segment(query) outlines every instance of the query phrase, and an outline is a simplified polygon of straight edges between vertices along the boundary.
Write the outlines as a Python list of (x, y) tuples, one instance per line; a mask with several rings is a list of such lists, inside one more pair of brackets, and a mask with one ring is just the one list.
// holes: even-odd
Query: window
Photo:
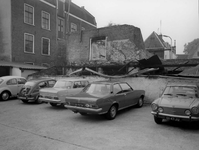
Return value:
[(30, 53), (34, 53), (34, 35), (29, 34), (25, 33), (24, 36), (24, 52)]
[(52, 80), (53, 81), (48, 81), (49, 87), (53, 87), (55, 85), (56, 81)]
[(73, 23), (71, 23), (71, 32), (76, 32), (77, 30), (77, 25)]
[(42, 28), (45, 29), (50, 30), (50, 14), (46, 12), (42, 11)]
[(120, 84), (115, 84), (113, 87), (113, 92), (116, 94), (118, 94), (122, 92), (122, 90), (120, 86), (118, 85)]
[(9, 79), (11, 80), (7, 81), (7, 85), (16, 85), (17, 84), (17, 80), (15, 79)]
[(83, 31), (86, 29), (83, 27), (80, 29)]
[(24, 22), (28, 24), (34, 25), (34, 7), (31, 6), (27, 4), (24, 4)]
[(18, 80), (18, 84), (25, 84), (26, 82), (26, 80), (21, 78), (16, 79)]
[(120, 85), (123, 91), (124, 92), (128, 92), (132, 91), (131, 87), (127, 84), (125, 83), (121, 83)]
[(64, 36), (64, 20), (60, 18), (58, 18), (58, 38), (63, 38)]
[(46, 38), (42, 38), (42, 54), (45, 55), (50, 55), (50, 39)]

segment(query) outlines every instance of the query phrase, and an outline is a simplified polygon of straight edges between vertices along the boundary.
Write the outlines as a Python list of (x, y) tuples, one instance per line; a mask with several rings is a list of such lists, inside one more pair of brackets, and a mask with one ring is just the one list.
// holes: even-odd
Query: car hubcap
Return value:
[(143, 102), (141, 97), (139, 100), (139, 105), (142, 106)]
[(111, 112), (111, 116), (114, 117), (115, 117), (116, 113), (116, 108), (114, 107), (112, 107)]
[(10, 96), (6, 93), (3, 93), (2, 98), (3, 100), (7, 100), (9, 97)]

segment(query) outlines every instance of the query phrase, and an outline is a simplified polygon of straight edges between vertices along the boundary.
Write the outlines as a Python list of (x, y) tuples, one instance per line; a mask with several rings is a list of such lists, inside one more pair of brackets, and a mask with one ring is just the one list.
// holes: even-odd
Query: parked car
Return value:
[(53, 87), (56, 82), (56, 80), (55, 79), (47, 78), (41, 78), (39, 79), (34, 79), (27, 81), (23, 87), (18, 95), (18, 100), (19, 98), (22, 102), (26, 103), (30, 102), (34, 102), (41, 103), (38, 98), (39, 96), (39, 90), (45, 88)]
[(129, 84), (125, 82), (109, 81), (97, 81), (90, 84), (86, 87), (79, 93), (73, 96), (67, 97), (65, 98), (66, 102), (65, 107), (71, 110), (76, 113), (80, 113), (81, 115), (92, 114), (96, 114), (100, 115), (102, 114), (106, 114), (107, 119), (114, 119), (116, 116), (118, 111), (131, 106), (137, 105), (138, 107), (142, 107), (144, 102), (145, 91), (143, 90), (134, 90)]
[(157, 124), (161, 124), (163, 120), (163, 119), (177, 121), (198, 121), (199, 119), (199, 87), (194, 83), (169, 83), (160, 97), (152, 102), (151, 106), (152, 110), (152, 115), (154, 115), (154, 120)]
[(52, 88), (44, 89), (42, 89), (38, 92), (40, 92), (39, 100), (41, 100), (43, 102), (48, 103), (52, 106), (54, 107), (59, 105), (60, 106), (64, 106), (65, 102), (65, 97), (71, 95), (79, 93), (83, 88), (89, 84), (89, 81), (87, 79), (69, 78), (62, 78), (64, 79), (59, 79), (56, 83)]
[(2, 76), (4, 77), (0, 77), (0, 99), (4, 101), (8, 100), (10, 97), (14, 97), (16, 96), (17, 98), (17, 95), (20, 91), (22, 87), (26, 82), (26, 79), (24, 77), (16, 76)]

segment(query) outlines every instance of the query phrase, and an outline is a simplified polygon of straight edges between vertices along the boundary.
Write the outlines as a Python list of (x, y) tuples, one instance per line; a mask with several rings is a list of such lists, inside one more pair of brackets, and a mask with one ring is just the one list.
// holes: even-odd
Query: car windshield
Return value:
[(27, 87), (27, 86), (31, 86), (31, 87), (35, 85), (35, 82), (29, 82), (31, 81), (27, 82), (26, 82), (24, 86)]
[(195, 87), (177, 86), (170, 86), (166, 87), (166, 88), (163, 94), (164, 95), (179, 96), (184, 96), (195, 97), (196, 95), (196, 89)]
[(59, 80), (61, 81), (57, 81), (54, 86), (54, 88), (72, 88), (72, 82), (71, 81), (67, 81)]
[(110, 94), (110, 84), (97, 84), (93, 83), (89, 85), (83, 90), (87, 93), (93, 95), (104, 95), (105, 96)]

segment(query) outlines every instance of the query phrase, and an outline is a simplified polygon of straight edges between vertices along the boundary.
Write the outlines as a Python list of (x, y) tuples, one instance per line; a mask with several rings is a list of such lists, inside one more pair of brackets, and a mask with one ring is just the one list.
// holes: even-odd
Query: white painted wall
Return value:
[(13, 67), (12, 69), (11, 67), (10, 75), (17, 76), (21, 76), (21, 70), (19, 68), (15, 67)]

